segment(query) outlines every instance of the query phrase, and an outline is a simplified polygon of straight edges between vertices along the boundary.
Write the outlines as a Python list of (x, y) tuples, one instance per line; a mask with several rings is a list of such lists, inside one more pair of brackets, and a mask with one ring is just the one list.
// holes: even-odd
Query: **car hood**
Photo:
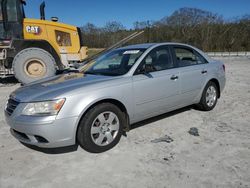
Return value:
[(101, 87), (106, 87), (101, 83), (112, 80), (117, 79), (117, 77), (108, 76), (94, 75), (85, 74), (79, 73), (67, 73), (36, 82), (25, 86), (21, 87), (13, 92), (10, 97), (18, 101), (23, 102), (30, 102), (48, 100), (54, 99), (60, 97), (65, 97), (69, 95), (70, 96), (77, 90), (81, 89), (84, 87), (89, 87), (85, 90), (89, 92), (88, 88), (92, 88), (87, 86), (94, 86), (95, 84), (95, 89), (97, 89)]

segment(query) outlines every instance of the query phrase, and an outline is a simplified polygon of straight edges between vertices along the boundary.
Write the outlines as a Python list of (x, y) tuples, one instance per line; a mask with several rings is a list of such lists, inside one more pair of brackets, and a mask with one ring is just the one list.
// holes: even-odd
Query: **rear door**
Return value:
[(204, 86), (206, 80), (207, 74), (207, 61), (197, 52), (193, 49), (185, 46), (177, 45), (176, 46), (172, 46), (172, 49), (174, 56), (175, 61), (178, 67), (179, 72), (180, 76), (180, 95), (181, 93), (180, 102), (181, 104), (186, 105), (192, 104), (197, 98), (199, 95), (201, 90)]
[[(146, 56), (137, 69), (133, 78), (133, 85), (135, 108), (135, 115), (137, 120), (147, 117), (159, 114), (175, 105), (178, 100), (179, 88), (180, 87), (179, 76), (178, 70), (176, 70), (176, 66), (172, 58), (170, 50), (168, 46), (161, 46), (154, 49)], [(147, 73), (143, 73), (143, 69), (147, 66), (152, 68)]]

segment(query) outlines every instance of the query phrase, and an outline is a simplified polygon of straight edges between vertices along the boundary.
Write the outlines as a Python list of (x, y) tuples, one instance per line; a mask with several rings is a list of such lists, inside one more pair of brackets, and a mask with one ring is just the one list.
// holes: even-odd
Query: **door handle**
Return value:
[(205, 74), (209, 71), (205, 70), (204, 70), (200, 73)]
[(169, 79), (173, 80), (177, 80), (179, 77), (174, 75)]

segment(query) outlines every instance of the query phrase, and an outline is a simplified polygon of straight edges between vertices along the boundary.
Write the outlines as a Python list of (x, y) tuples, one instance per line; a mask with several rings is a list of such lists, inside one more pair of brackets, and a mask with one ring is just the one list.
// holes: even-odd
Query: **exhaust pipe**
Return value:
[(40, 6), (40, 14), (41, 20), (45, 20), (45, 2), (43, 1)]

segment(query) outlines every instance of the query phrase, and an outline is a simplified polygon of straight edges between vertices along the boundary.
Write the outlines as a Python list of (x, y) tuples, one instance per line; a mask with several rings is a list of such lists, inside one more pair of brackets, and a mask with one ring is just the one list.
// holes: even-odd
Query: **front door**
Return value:
[(146, 56), (137, 69), (133, 78), (134, 103), (135, 105), (135, 119), (140, 120), (146, 117), (151, 117), (155, 115), (159, 114), (174, 106), (178, 100), (179, 89), (180, 85), (179, 78), (179, 74), (172, 59), (172, 57), (168, 46), (161, 46), (154, 49)]

